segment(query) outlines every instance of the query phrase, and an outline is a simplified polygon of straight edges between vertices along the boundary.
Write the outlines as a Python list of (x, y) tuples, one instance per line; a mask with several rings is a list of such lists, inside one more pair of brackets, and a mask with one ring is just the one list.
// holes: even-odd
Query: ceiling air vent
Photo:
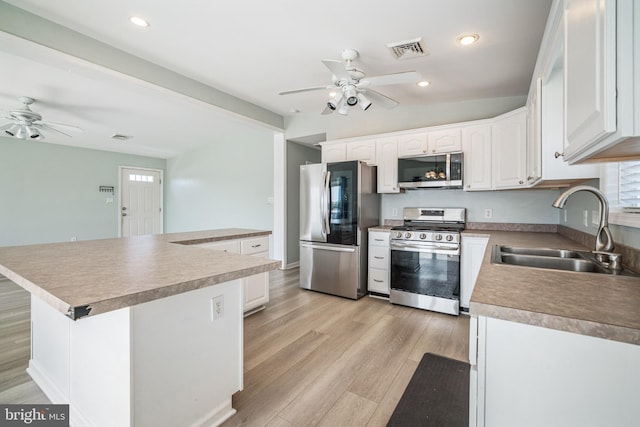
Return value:
[(392, 43), (388, 43), (387, 45), (393, 52), (397, 58), (397, 59), (401, 60), (419, 57), (427, 56), (429, 53), (424, 44), (422, 38), (415, 39)]
[(113, 139), (123, 141), (133, 138), (133, 136), (126, 135), (120, 134), (114, 134), (110, 137)]

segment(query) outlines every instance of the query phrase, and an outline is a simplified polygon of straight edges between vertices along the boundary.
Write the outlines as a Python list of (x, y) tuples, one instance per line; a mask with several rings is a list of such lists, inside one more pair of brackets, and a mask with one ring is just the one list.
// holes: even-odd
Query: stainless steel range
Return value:
[(391, 287), (389, 299), (391, 303), (457, 315), (459, 314), (460, 274), (460, 233), (465, 227), (466, 208), (403, 208), (404, 225), (391, 228)]

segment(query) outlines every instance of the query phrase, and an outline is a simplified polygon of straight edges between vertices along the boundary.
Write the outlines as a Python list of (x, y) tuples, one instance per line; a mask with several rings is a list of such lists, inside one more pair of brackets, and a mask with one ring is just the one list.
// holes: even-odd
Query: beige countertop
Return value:
[(86, 314), (86, 307), (90, 307), (90, 315), (98, 314), (276, 269), (280, 267), (279, 261), (200, 248), (193, 244), (217, 241), (271, 235), (270, 231), (242, 229), (225, 229), (109, 239), (9, 247), (0, 247), (0, 273), (49, 304), (62, 313), (73, 318), (79, 318)]
[(465, 236), (490, 236), (482, 264), (470, 302), (470, 313), (519, 322), (640, 345), (640, 278), (543, 269), (491, 263), (491, 250), (495, 244), (528, 247), (539, 247), (561, 249), (590, 250), (558, 234), (552, 233), (489, 231), (464, 231)]

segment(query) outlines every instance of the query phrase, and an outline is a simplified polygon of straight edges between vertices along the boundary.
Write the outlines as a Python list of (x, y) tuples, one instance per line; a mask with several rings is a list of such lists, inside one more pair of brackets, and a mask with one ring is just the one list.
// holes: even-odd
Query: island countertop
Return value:
[(244, 229), (230, 229), (212, 230), (84, 241), (7, 247), (0, 247), (0, 273), (50, 305), (60, 312), (74, 319), (89, 315), (94, 315), (265, 272), (279, 268), (279, 261), (200, 248), (196, 244), (216, 241), (270, 235), (270, 231)]
[(591, 273), (585, 273), (525, 267), (491, 263), (491, 250), (495, 244), (528, 247), (541, 247), (561, 249), (590, 250), (558, 234), (552, 233), (489, 231), (464, 231), (465, 236), (482, 235), (490, 237), (470, 302), (470, 313), (523, 323), (635, 344), (640, 344), (640, 278)]

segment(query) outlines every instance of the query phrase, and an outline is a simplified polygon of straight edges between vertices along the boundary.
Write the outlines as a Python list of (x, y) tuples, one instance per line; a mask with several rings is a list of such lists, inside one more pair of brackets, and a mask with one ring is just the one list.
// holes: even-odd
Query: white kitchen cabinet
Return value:
[[(269, 253), (269, 236), (251, 238), (227, 240), (199, 244), (196, 246), (200, 247), (228, 252), (254, 256), (263, 258), (267, 258)], [(268, 273), (260, 273), (255, 275), (241, 279), (244, 292), (244, 310), (245, 314), (257, 311), (258, 309), (263, 308), (269, 302), (269, 277)]]
[(609, 426), (626, 427), (637, 426), (640, 415), (638, 400), (640, 393), (640, 346), (627, 343), (482, 316), (473, 316), (470, 325), (470, 361), (471, 365), (470, 392), (470, 427), (541, 426), (571, 426), (592, 427)]
[(407, 157), (461, 151), (461, 132), (459, 127), (446, 129), (434, 130), (426, 132), (420, 132), (398, 136), (398, 157)]
[(359, 141), (351, 141), (346, 144), (346, 161), (356, 160), (360, 160), (370, 165), (376, 165), (376, 140), (365, 140)]
[(492, 122), (491, 136), (492, 138), (492, 171), (493, 175), (492, 180), (494, 189), (499, 189), (522, 188), (526, 186), (526, 146), (527, 126), (526, 108), (524, 107), (494, 118)]
[(486, 249), (489, 240), (489, 236), (471, 236), (462, 234), (461, 243), (460, 268), (460, 306), (468, 310), (470, 300), (482, 262)]
[(492, 171), (491, 124), (483, 124), (485, 125), (470, 126), (462, 129), (462, 150), (464, 154), (464, 176), (463, 181), (464, 189), (468, 191), (488, 190), (492, 190)]
[(564, 64), (565, 99), (564, 130), (565, 141), (564, 159), (572, 163), (596, 159), (608, 160), (632, 156), (640, 159), (640, 149), (636, 137), (640, 135), (640, 106), (637, 101), (640, 97), (639, 79), (640, 73), (640, 3), (636, 0), (564, 0), (565, 43)]
[(397, 137), (390, 137), (376, 140), (377, 181), (377, 193), (399, 193), (400, 189), (398, 185), (398, 158)]
[(601, 139), (616, 130), (616, 107), (615, 103), (616, 89), (616, 22), (616, 0), (564, 0), (565, 44), (564, 62), (566, 75), (565, 82), (566, 86), (565, 123), (567, 154), (578, 150)]
[(322, 145), (321, 156), (322, 163), (338, 162), (347, 161), (346, 152), (347, 143), (328, 143)]
[(542, 110), (541, 104), (542, 84), (542, 79), (538, 78), (529, 97), (527, 105), (527, 110), (528, 132), (526, 145), (527, 147), (527, 184), (532, 185), (538, 182), (542, 179), (542, 168), (541, 164), (542, 146), (542, 140), (541, 136), (542, 128), (541, 122)]
[(368, 291), (377, 294), (388, 296), (390, 292), (390, 249), (389, 245), (390, 235), (390, 231), (369, 231), (368, 262)]
[(427, 136), (428, 144), (428, 149), (430, 154), (457, 152), (462, 150), (461, 137), (461, 130), (458, 128), (453, 128), (449, 129), (446, 129), (428, 132)]
[(398, 145), (398, 157), (408, 157), (428, 154), (428, 145), (427, 132), (419, 132), (405, 135), (399, 135), (397, 143)]

